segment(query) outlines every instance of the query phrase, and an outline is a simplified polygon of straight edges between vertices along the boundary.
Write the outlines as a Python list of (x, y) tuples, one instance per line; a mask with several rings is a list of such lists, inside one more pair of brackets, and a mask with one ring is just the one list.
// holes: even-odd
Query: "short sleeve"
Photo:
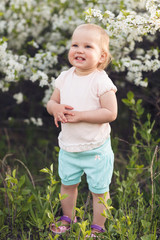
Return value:
[(55, 87), (59, 89), (60, 90), (63, 86), (65, 79), (65, 75), (66, 71), (63, 71), (55, 80)]
[(105, 93), (106, 92), (111, 91), (111, 90), (115, 92), (117, 91), (117, 87), (113, 84), (112, 80), (108, 77), (107, 73), (103, 70), (104, 71), (99, 72), (99, 76), (97, 80), (97, 93), (98, 97), (99, 97)]

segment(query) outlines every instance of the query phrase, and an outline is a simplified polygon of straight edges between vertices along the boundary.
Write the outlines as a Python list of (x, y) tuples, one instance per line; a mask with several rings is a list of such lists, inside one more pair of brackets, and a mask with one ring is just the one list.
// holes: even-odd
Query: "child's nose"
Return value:
[(77, 50), (78, 53), (80, 53), (84, 52), (84, 48), (80, 46), (79, 46)]

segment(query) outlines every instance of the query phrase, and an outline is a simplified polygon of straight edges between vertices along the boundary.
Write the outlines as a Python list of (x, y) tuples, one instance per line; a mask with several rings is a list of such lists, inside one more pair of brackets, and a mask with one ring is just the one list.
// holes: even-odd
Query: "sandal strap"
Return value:
[[(62, 215), (58, 221), (60, 221), (64, 220), (70, 224), (73, 222), (68, 216), (64, 215), (63, 216)], [(75, 216), (74, 223), (78, 222), (77, 221), (77, 218)]]
[(101, 227), (98, 225), (94, 224), (90, 226), (92, 227), (90, 228), (95, 229), (101, 232), (105, 232), (105, 230)]
[(63, 215), (63, 217), (62, 215), (58, 221), (60, 221), (64, 220), (70, 224), (71, 223), (71, 219), (67, 216)]

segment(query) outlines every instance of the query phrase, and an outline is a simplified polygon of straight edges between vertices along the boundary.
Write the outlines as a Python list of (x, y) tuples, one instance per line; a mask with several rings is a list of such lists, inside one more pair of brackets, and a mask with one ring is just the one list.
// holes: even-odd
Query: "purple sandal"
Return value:
[[(66, 225), (61, 225), (57, 227), (56, 228), (56, 224), (52, 223), (50, 226), (50, 230), (55, 234), (61, 234), (65, 233), (65, 232), (70, 230), (70, 226), (72, 223), (76, 223), (77, 221), (77, 220), (76, 216), (73, 222), (68, 216), (62, 215), (64, 216), (59, 217), (61, 218), (57, 221), (57, 223), (63, 220), (67, 222), (68, 223), (70, 224)], [(55, 230), (52, 229), (55, 228)]]
[(92, 226), (91, 224), (91, 229), (99, 230), (97, 231), (101, 233), (105, 232), (105, 230), (101, 227), (99, 225), (93, 224)]
[[(106, 231), (101, 227), (99, 225), (93, 224), (92, 226), (91, 224), (91, 229), (94, 229), (99, 231), (97, 232), (95, 233), (102, 233)], [(87, 235), (86, 237), (89, 238), (93, 238), (98, 239), (98, 237), (93, 233), (92, 232), (90, 236)]]

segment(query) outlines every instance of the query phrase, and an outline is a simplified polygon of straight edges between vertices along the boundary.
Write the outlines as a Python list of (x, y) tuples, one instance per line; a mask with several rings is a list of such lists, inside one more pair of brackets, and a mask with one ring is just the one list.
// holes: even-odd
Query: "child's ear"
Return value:
[(107, 58), (107, 53), (106, 52), (102, 52), (101, 55), (99, 62), (99, 63), (103, 63)]

